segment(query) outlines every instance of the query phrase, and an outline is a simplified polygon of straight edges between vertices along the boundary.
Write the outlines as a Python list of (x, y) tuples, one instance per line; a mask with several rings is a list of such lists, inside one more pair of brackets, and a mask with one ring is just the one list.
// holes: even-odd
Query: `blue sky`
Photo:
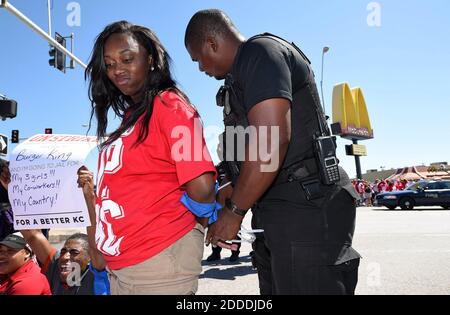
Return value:
[[(85, 62), (88, 61), (95, 38), (108, 23), (124, 19), (153, 28), (173, 58), (173, 73), (178, 82), (197, 107), (206, 126), (222, 126), (222, 110), (215, 106), (215, 95), (220, 83), (200, 73), (185, 50), (183, 41), (185, 28), (191, 16), (199, 9), (218, 8), (227, 12), (245, 37), (268, 31), (295, 42), (311, 59), (318, 83), (320, 79), (322, 46), (332, 47), (325, 58), (324, 92), (327, 111), (331, 115), (331, 95), (334, 84), (345, 82), (363, 88), (376, 139), (363, 142), (367, 147), (370, 156), (362, 158), (362, 169), (390, 168), (424, 164), (441, 161), (450, 161), (450, 149), (447, 138), (450, 134), (450, 18), (450, 2), (446, 0), (375, 1), (381, 10), (379, 27), (369, 25), (367, 19), (371, 12), (367, 6), (373, 1), (359, 0), (173, 0), (127, 0), (79, 0), (81, 26), (67, 25), (67, 5), (73, 1), (53, 0), (53, 29), (64, 35), (75, 34), (75, 55)], [(10, 137), (12, 129), (19, 129), (21, 138), (44, 132), (44, 128), (53, 128), (54, 133), (85, 134), (90, 112), (84, 73), (80, 67), (63, 74), (48, 65), (48, 43), (4, 9), (0, 9), (0, 93), (18, 101), (18, 116), (14, 119), (0, 122), (0, 132)], [(47, 31), (47, 0), (8, 0), (13, 5), (42, 28)], [(349, 141), (340, 140), (339, 152), (341, 163), (351, 175), (355, 175), (354, 159), (345, 155), (344, 145)], [(94, 151), (88, 160), (88, 165), (94, 169), (96, 164)], [(110, 127), (117, 126), (117, 120)]]

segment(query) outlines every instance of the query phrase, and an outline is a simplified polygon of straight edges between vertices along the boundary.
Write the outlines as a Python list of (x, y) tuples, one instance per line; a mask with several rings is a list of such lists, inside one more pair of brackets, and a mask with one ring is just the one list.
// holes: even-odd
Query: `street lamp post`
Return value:
[(322, 104), (324, 113), (326, 113), (325, 106), (325, 102), (323, 92), (323, 82), (324, 64), (324, 58), (325, 54), (329, 51), (330, 48), (328, 46), (324, 46), (326, 47), (323, 47), (322, 56), (322, 61), (321, 78), (321, 86)]

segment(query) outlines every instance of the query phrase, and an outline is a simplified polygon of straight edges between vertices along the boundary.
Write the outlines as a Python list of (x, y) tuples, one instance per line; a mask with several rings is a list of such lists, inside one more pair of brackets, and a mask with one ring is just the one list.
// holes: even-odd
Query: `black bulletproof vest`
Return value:
[[(293, 93), (293, 99), (291, 107), (291, 139), (285, 159), (281, 169), (286, 169), (301, 161), (314, 158), (313, 143), (314, 136), (320, 135), (320, 131), (319, 122), (326, 136), (330, 134), (322, 109), (313, 73), (308, 59), (298, 47), (270, 34), (266, 33), (250, 38), (247, 42), (260, 37), (267, 37), (275, 40), (289, 49), (302, 62), (306, 63), (309, 73), (306, 82), (299, 86), (292, 85)], [(218, 104), (223, 106), (224, 120), (225, 127), (230, 126), (234, 127), (239, 126), (245, 128), (248, 126), (248, 122), (245, 109), (243, 105), (243, 92), (233, 79), (232, 73), (226, 77), (225, 83), (219, 92), (217, 97)], [(225, 160), (237, 162), (236, 155), (224, 153)], [(223, 138), (223, 150), (227, 151), (226, 139), (232, 139), (224, 135)], [(238, 151), (235, 146), (234, 152)], [(236, 147), (236, 140), (234, 144)]]

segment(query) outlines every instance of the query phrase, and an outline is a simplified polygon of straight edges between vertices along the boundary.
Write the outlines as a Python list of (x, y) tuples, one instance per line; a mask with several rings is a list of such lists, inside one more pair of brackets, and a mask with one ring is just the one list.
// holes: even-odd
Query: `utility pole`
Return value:
[[(12, 5), (10, 4), (9, 0), (0, 0), (0, 8), (3, 8), (15, 16), (48, 42), (52, 46), (54, 47), (63, 54), (66, 55), (81, 66), (85, 70), (87, 66), (71, 52), (68, 50), (52, 37), (51, 34), (48, 34), (22, 13)], [(51, 29), (51, 20), (49, 14), (49, 32)], [(50, 5), (48, 9), (50, 11)]]
[(52, 29), (51, 14), (51, 0), (47, 0), (48, 16), (48, 34), (50, 37), (52, 33)]

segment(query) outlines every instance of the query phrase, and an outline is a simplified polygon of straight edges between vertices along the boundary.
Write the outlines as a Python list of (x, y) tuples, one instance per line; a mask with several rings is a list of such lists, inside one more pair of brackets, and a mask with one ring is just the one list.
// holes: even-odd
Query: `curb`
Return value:
[(86, 230), (84, 229), (74, 229), (64, 230), (56, 229), (52, 230), (52, 228), (49, 233), (49, 239), (48, 237), (49, 242), (53, 244), (62, 243), (66, 241), (68, 237), (76, 233), (81, 233), (86, 234)]

